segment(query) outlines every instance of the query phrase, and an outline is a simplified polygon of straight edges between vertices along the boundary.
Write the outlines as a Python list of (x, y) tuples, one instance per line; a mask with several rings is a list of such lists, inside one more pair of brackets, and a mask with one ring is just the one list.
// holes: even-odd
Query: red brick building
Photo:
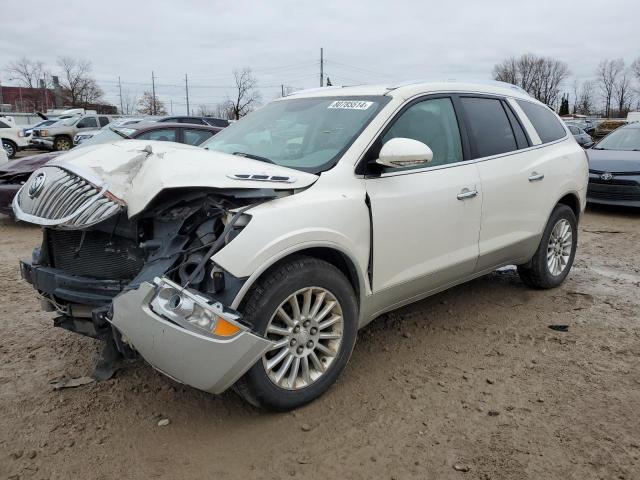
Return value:
[(10, 105), (10, 111), (21, 112), (46, 111), (48, 109), (55, 108), (55, 95), (53, 89), (37, 88), (29, 88), (9, 86), (0, 86), (0, 104), (5, 105), (4, 109), (7, 109), (6, 105)]

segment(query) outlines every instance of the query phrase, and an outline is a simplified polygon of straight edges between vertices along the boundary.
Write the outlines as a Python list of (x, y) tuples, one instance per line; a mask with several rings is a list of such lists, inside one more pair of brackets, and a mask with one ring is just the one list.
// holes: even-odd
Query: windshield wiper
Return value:
[(114, 128), (110, 127), (108, 128), (113, 132), (126, 139), (131, 139), (131, 137), (120, 131)]
[(247, 153), (238, 151), (237, 152), (233, 152), (233, 155), (241, 156), (243, 157), (252, 159), (265, 162), (268, 163), (275, 164), (277, 163), (268, 158), (257, 155)]

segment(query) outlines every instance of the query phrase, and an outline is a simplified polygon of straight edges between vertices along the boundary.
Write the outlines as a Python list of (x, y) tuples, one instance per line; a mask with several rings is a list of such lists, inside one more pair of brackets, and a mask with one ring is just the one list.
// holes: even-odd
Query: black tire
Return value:
[(73, 144), (71, 139), (65, 136), (61, 136), (54, 139), (54, 150), (57, 151), (65, 151), (70, 150), (73, 146)]
[(12, 141), (2, 139), (2, 146), (10, 159), (14, 158), (17, 153), (17, 147)]
[(251, 324), (256, 332), (265, 334), (268, 325), (280, 304), (296, 292), (306, 287), (317, 287), (328, 290), (339, 303), (342, 310), (343, 323), (342, 338), (337, 354), (325, 372), (311, 384), (296, 390), (288, 390), (277, 385), (270, 379), (265, 369), (262, 359), (258, 360), (234, 386), (237, 393), (254, 406), (276, 411), (288, 411), (309, 403), (323, 394), (335, 381), (346, 365), (354, 346), (357, 334), (358, 312), (356, 296), (351, 285), (339, 269), (324, 261), (312, 257), (298, 256), (275, 267), (256, 282), (248, 294), (241, 309), (245, 320)]
[[(527, 264), (518, 266), (518, 273), (523, 282), (530, 287), (540, 289), (545, 289), (554, 288), (562, 284), (571, 269), (575, 256), (578, 236), (577, 221), (575, 214), (571, 208), (562, 204), (558, 204), (554, 209), (548, 221), (539, 246), (531, 260)], [(547, 260), (549, 241), (553, 230), (557, 223), (565, 219), (569, 224), (571, 228), (571, 251), (565, 267), (559, 274), (554, 275), (550, 270)]]

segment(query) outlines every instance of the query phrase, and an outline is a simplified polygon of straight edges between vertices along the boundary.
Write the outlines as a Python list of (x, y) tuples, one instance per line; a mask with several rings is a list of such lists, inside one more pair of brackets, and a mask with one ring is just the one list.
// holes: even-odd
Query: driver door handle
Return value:
[(461, 191), (457, 196), (458, 201), (459, 200), (463, 200), (467, 199), (472, 198), (478, 195), (478, 191), (475, 189), (471, 190), (465, 187)]
[(531, 173), (528, 179), (531, 182), (544, 180), (544, 174), (539, 173), (535, 171)]

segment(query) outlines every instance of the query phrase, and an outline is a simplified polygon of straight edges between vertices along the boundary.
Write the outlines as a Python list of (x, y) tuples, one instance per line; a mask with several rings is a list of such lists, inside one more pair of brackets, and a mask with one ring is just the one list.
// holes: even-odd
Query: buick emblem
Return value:
[(607, 172), (600, 175), (600, 179), (606, 181), (612, 180), (613, 179), (613, 175), (612, 174)]
[(46, 173), (42, 172), (34, 177), (29, 186), (28, 190), (28, 194), (30, 198), (34, 198), (38, 196), (41, 192), (44, 186), (46, 179)]

